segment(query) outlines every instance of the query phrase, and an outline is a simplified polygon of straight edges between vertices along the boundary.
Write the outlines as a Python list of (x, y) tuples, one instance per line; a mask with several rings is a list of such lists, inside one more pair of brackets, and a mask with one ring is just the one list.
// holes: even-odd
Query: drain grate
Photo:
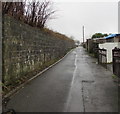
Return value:
[(96, 81), (92, 80), (82, 80), (82, 82), (88, 83), (92, 83)]

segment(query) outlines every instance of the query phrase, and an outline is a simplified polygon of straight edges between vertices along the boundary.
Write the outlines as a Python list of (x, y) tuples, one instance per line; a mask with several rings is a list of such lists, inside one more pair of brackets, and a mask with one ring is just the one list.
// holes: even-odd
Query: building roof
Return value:
[(99, 38), (95, 38), (92, 40), (105, 40), (105, 38), (103, 37)]
[(110, 34), (112, 35), (107, 35), (109, 36), (103, 38), (108, 39), (115, 37), (120, 36), (120, 34)]

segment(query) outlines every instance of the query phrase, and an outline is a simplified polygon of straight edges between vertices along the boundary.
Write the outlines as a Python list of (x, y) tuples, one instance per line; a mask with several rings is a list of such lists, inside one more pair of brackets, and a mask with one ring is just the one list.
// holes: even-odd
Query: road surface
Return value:
[(117, 112), (118, 110), (118, 91), (117, 84), (114, 83), (112, 77), (112, 73), (96, 63), (96, 59), (89, 56), (87, 52), (81, 47), (79, 47), (75, 49), (69, 54), (60, 62), (51, 68), (35, 79), (30, 82), (22, 89), (16, 94), (14, 95), (8, 103), (7, 108), (12, 108), (16, 110), (18, 112)]

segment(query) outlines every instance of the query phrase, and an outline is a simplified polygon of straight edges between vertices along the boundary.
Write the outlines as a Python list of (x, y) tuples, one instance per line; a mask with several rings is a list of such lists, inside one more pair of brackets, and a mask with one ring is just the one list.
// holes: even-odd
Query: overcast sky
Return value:
[(108, 0), (110, 1), (105, 0), (100, 2), (99, 0), (91, 1), (89, 0), (90, 2), (84, 0), (84, 2), (76, 0), (53, 0), (54, 2), (54, 9), (58, 11), (56, 13), (55, 15), (56, 19), (50, 20), (47, 24), (48, 27), (53, 30), (67, 35), (68, 36), (74, 36), (75, 38), (76, 39), (82, 41), (83, 34), (82, 33), (82, 27), (84, 24), (85, 28), (85, 39), (90, 38), (92, 34), (99, 32), (104, 33), (118, 33), (118, 0)]

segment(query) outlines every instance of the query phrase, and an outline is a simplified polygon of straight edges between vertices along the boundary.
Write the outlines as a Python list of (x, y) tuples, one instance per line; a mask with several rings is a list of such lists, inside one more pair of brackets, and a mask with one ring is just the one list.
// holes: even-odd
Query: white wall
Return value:
[(107, 63), (111, 63), (112, 61), (112, 49), (114, 49), (116, 47), (120, 48), (120, 42), (109, 42), (107, 43), (99, 44), (99, 48), (102, 49), (103, 49), (103, 48), (107, 50)]

